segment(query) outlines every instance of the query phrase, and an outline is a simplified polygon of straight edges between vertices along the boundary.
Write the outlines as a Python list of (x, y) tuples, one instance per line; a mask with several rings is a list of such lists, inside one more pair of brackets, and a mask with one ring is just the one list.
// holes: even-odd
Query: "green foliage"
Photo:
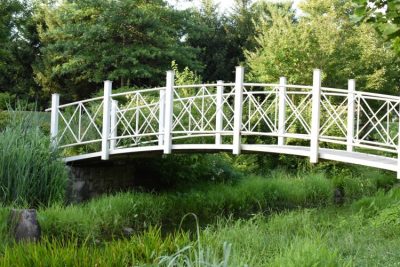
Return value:
[[(154, 226), (160, 225), (165, 229), (176, 229), (180, 224), (181, 218), (187, 213), (195, 213), (198, 217), (202, 226), (214, 222), (217, 217), (247, 217), (259, 212), (267, 214), (273, 211), (279, 211), (304, 207), (323, 207), (332, 205), (335, 186), (332, 180), (326, 178), (321, 174), (313, 174), (298, 176), (290, 175), (284, 172), (276, 172), (268, 178), (254, 177), (248, 177), (233, 184), (205, 184), (189, 190), (161, 193), (122, 193), (112, 196), (105, 196), (80, 205), (73, 205), (65, 207), (58, 205), (39, 210), (38, 217), (45, 237), (63, 240), (71, 239), (80, 241), (89, 240), (107, 240), (124, 236), (123, 227), (130, 227), (137, 233)], [(360, 197), (359, 192), (353, 193), (344, 185), (348, 202)], [(186, 219), (183, 227), (191, 229), (194, 225)], [(362, 193), (371, 195), (380, 189), (376, 188)], [(360, 179), (356, 180), (359, 187), (364, 187)], [(363, 177), (364, 181), (373, 180), (373, 177)]]
[(2, 0), (0, 4), (0, 109), (4, 109), (3, 96), (1, 96), (2, 92), (10, 92), (12, 96), (17, 96), (22, 99), (37, 100), (39, 93), (39, 89), (33, 78), (33, 72), (32, 67), (38, 54), (38, 38), (33, 19), (33, 7), (31, 1), (25, 0)]
[(199, 53), (198, 57), (204, 65), (204, 69), (200, 72), (205, 81), (210, 81), (214, 82), (218, 80), (230, 81), (234, 80), (234, 70), (235, 66), (240, 65), (245, 59), (243, 49), (254, 49), (254, 37), (255, 31), (254, 22), (258, 17), (260, 12), (257, 12), (256, 3), (252, 4), (252, 1), (246, 0), (236, 0), (229, 14), (225, 14), (219, 11), (218, 4), (212, 0), (202, 0), (200, 9), (187, 10), (187, 17), (188, 23), (186, 39), (188, 44), (199, 49)]
[(151, 228), (139, 235), (135, 235), (130, 239), (106, 243), (102, 246), (95, 246), (90, 242), (79, 243), (75, 240), (51, 240), (47, 239), (37, 244), (23, 244), (12, 247), (7, 247), (4, 251), (4, 257), (0, 261), (0, 266), (104, 266), (136, 266), (146, 264), (155, 264), (159, 262), (159, 258), (163, 255), (174, 253), (178, 247), (182, 247), (188, 243), (190, 243), (188, 235), (184, 233), (171, 234), (166, 237), (163, 237), (159, 228)]
[(10, 95), (11, 94), (7, 92), (3, 93), (0, 92), (0, 111), (5, 110), (7, 110), (9, 106), (10, 105), (15, 101), (15, 97)]
[(204, 182), (228, 182), (236, 180), (242, 175), (232, 167), (229, 162), (219, 155), (207, 154), (202, 154), (182, 155), (176, 154), (174, 155), (169, 155), (162, 158), (152, 158), (138, 159), (133, 163), (137, 171), (138, 176), (146, 180), (147, 188), (155, 189), (161, 191), (180, 188), (185, 190), (190, 186)]
[(400, 9), (400, 1), (396, 0), (353, 0), (355, 8), (355, 14), (354, 19), (356, 22), (365, 21), (372, 23), (375, 27), (385, 39), (391, 41), (394, 49), (398, 53), (400, 53), (400, 17), (399, 13)]
[(4, 129), (8, 123), (9, 121), (9, 113), (5, 111), (0, 111), (0, 130)]
[(191, 70), (186, 66), (183, 71), (180, 71), (176, 62), (177, 61), (172, 61), (171, 65), (171, 69), (175, 72), (175, 83), (176, 85), (201, 84), (202, 80), (200, 76), (195, 72)]
[(271, 266), (286, 266), (290, 267), (301, 266), (344, 266), (343, 262), (339, 259), (338, 253), (336, 249), (329, 248), (321, 239), (317, 237), (318, 238), (309, 238), (311, 239), (300, 238), (296, 240), (283, 251), (282, 251), (280, 255), (276, 257)]
[(43, 61), (36, 71), (36, 78), (46, 91), (58, 91), (73, 98), (85, 97), (91, 94), (96, 90), (99, 83), (106, 79), (114, 80), (114, 88), (133, 85), (140, 86), (159, 86), (164, 79), (164, 73), (169, 68), (171, 60), (175, 60), (180, 64), (199, 70), (199, 65), (195, 57), (196, 51), (181, 41), (183, 29), (185, 25), (181, 12), (170, 8), (164, 1), (131, 1), (85, 0), (83, 1), (62, 1), (51, 7), (43, 5), (37, 15), (45, 18), (39, 32), (42, 44)]
[(16, 111), (7, 113), (11, 116), (9, 122), (4, 129), (0, 131), (0, 150), (4, 152), (0, 156), (0, 200), (4, 203), (15, 203), (19, 205), (25, 205), (30, 207), (40, 205), (47, 205), (51, 203), (63, 200), (67, 176), (66, 169), (63, 162), (60, 161), (57, 151), (50, 151), (50, 141), (48, 137), (48, 133), (44, 133), (40, 127), (40, 115), (34, 112), (22, 113)]
[[(90, 239), (80, 240), (75, 238), (61, 239), (52, 239), (47, 236), (39, 243), (5, 245), (1, 250), (0, 266), (34, 266), (38, 265), (65, 266), (167, 266), (172, 263), (181, 266), (389, 266), (396, 265), (400, 259), (397, 252), (400, 248), (399, 236), (400, 232), (398, 215), (399, 211), (400, 190), (396, 188), (387, 193), (380, 192), (373, 196), (364, 198), (349, 206), (298, 210), (269, 214), (267, 218), (262, 214), (256, 214), (246, 219), (218, 218), (216, 223), (202, 228), (196, 227), (196, 233), (179, 230), (170, 232), (163, 232), (160, 227), (151, 227), (126, 239), (102, 242)], [(370, 214), (366, 205), (361, 208), (359, 203), (380, 203), (376, 212)], [(192, 216), (186, 215), (185, 221), (190, 220)], [(0, 217), (6, 212), (0, 209)]]
[(384, 43), (371, 25), (365, 23), (354, 25), (350, 18), (352, 4), (350, 0), (310, 0), (302, 3), (300, 8), (305, 13), (297, 21), (293, 21), (292, 13), (276, 8), (270, 8), (271, 20), (264, 20), (258, 25), (257, 50), (246, 52), (247, 63), (250, 68), (250, 78), (259, 81), (277, 81), (280, 76), (286, 76), (290, 84), (312, 84), (312, 69), (319, 68), (324, 71), (323, 78), (324, 86), (339, 88), (347, 88), (347, 79), (352, 78), (357, 79), (357, 87), (364, 91), (376, 91), (395, 94), (399, 91), (397, 79), (397, 74), (399, 70), (399, 63), (398, 58)]

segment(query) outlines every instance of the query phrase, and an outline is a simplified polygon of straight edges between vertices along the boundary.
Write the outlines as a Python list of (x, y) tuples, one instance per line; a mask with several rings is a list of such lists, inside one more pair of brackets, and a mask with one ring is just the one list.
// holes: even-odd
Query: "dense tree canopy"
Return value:
[(365, 20), (374, 24), (376, 28), (385, 39), (391, 41), (396, 52), (400, 54), (400, 0), (354, 0), (355, 6), (356, 8), (354, 17), (356, 21), (361, 21)]
[(145, 85), (159, 85), (164, 78), (164, 73), (170, 66), (172, 60), (176, 60), (179, 64), (199, 70), (200, 65), (196, 58), (195, 50), (187, 45), (182, 40), (183, 18), (181, 13), (172, 9), (161, 0), (153, 1), (140, 0), (136, 1), (126, 0), (113, 1), (105, 0), (80, 0), (78, 1), (64, 1), (59, 5), (51, 7), (44, 6), (41, 11), (45, 19), (40, 31), (42, 46), (43, 59), (41, 67), (37, 71), (36, 76), (41, 85), (47, 90), (69, 92), (75, 97), (82, 97), (95, 90), (101, 81), (108, 79), (113, 80), (116, 86)]
[[(38, 45), (39, 41), (37, 36), (36, 27), (32, 19), (33, 11), (32, 7), (28, 1), (10, 0), (2, 0), (0, 3), (0, 89), (1, 99), (5, 99), (4, 95), (13, 95), (23, 98), (27, 97), (37, 99), (39, 93), (39, 89), (33, 78), (32, 71), (32, 67), (38, 53)], [(0, 103), (0, 106), (4, 106), (4, 103)]]
[(394, 93), (398, 93), (398, 85), (399, 61), (397, 57), (369, 24), (356, 25), (351, 21), (352, 3), (348, 0), (309, 0), (301, 6), (303, 15), (293, 22), (293, 14), (281, 8), (271, 7), (271, 21), (263, 20), (258, 27), (260, 33), (257, 37), (257, 50), (247, 52), (247, 62), (251, 70), (252, 79), (266, 81), (277, 81), (280, 76), (287, 76), (290, 83), (302, 84), (306, 83), (310, 84), (312, 80), (312, 68), (321, 68), (324, 72), (324, 85), (341, 88), (346, 88), (347, 79), (354, 78), (358, 80), (358, 87), (367, 90)]
[(4, 101), (14, 98), (23, 98), (46, 107), (51, 92), (61, 92), (64, 99), (80, 99), (99, 92), (105, 79), (112, 79), (115, 88), (130, 86), (139, 87), (160, 85), (164, 83), (166, 70), (171, 68), (171, 62), (175, 61), (181, 71), (188, 67), (202, 77), (202, 81), (233, 80), (235, 65), (249, 65), (250, 79), (275, 82), (283, 74), (293, 83), (310, 83), (313, 68), (324, 69), (324, 85), (344, 87), (348, 78), (357, 78), (359, 88), (398, 94), (399, 56), (393, 51), (386, 41), (391, 38), (396, 45), (398, 32), (397, 1), (376, 0), (374, 5), (366, 6), (366, 0), (304, 0), (300, 13), (292, 9), (291, 4), (278, 4), (273, 1), (235, 0), (235, 6), (224, 13), (220, 12), (215, 0), (200, 0), (202, 7), (179, 10), (164, 0), (11, 0), (2, 0), (0, 4), (0, 109), (4, 107)]

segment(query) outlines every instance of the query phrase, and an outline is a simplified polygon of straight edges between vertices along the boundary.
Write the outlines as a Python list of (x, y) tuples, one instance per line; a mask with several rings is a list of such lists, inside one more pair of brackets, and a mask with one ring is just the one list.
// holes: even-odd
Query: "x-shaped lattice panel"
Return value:
[(244, 87), (243, 113), (242, 124), (242, 130), (249, 132), (277, 132), (277, 114), (278, 101), (277, 94), (278, 88), (273, 88), (268, 91), (258, 91), (254, 93), (247, 91)]
[(327, 93), (323, 92), (321, 94), (321, 100), (320, 104), (321, 108), (320, 113), (320, 136), (329, 136), (345, 138), (347, 135), (347, 108), (348, 100), (347, 95), (341, 96), (332, 96)]
[(101, 102), (91, 102), (89, 103), (79, 102), (75, 105), (62, 108), (58, 110), (59, 120), (59, 131), (58, 142), (62, 148), (62, 146), (85, 143), (102, 139), (102, 131), (103, 101)]
[(355, 139), (359, 142), (376, 142), (391, 147), (396, 147), (398, 143), (399, 133), (398, 134), (399, 103), (398, 101), (388, 100), (379, 100), (373, 99), (359, 95), (357, 98), (357, 115)]
[(111, 127), (111, 133), (115, 132), (118, 137), (117, 146), (129, 146), (127, 145), (136, 146), (151, 141), (155, 141), (157, 136), (159, 135), (159, 101), (154, 99), (154, 97), (147, 97), (140, 93), (134, 93), (130, 95), (128, 103), (118, 107), (116, 114), (116, 124)]
[(287, 116), (285, 122), (285, 128), (286, 126), (285, 132), (289, 132), (299, 134), (310, 134), (311, 130), (310, 120), (311, 116), (311, 112), (312, 96), (311, 92), (301, 92), (301, 94), (292, 94), (288, 92), (285, 97), (286, 103)]

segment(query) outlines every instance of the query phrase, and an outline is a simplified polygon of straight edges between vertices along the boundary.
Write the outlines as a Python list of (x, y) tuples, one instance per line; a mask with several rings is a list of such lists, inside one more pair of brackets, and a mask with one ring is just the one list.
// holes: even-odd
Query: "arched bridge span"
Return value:
[(244, 82), (244, 68), (237, 66), (235, 82), (227, 83), (220, 81), (214, 84), (186, 85), (174, 85), (174, 71), (167, 71), (166, 87), (112, 93), (112, 81), (104, 81), (104, 96), (60, 105), (60, 97), (57, 93), (52, 96), (51, 117), (51, 136), (54, 144), (62, 149), (67, 163), (92, 158), (108, 160), (111, 155), (116, 155), (160, 151), (167, 154), (177, 151), (229, 151), (240, 155), (241, 151), (279, 153), (309, 157), (312, 163), (317, 163), (319, 158), (363, 165), (397, 172), (400, 178), (399, 138), (400, 97), (396, 96), (357, 91), (354, 80), (349, 80), (347, 89), (328, 88), (321, 86), (321, 72), (317, 68), (313, 74), (313, 85), (288, 85), (285, 77), (280, 78), (279, 84), (255, 83)]

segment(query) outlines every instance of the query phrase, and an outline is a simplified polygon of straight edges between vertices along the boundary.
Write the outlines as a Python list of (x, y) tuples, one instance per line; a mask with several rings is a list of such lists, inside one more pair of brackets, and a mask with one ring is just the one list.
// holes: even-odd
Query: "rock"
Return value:
[(341, 187), (337, 187), (336, 189), (335, 187), (334, 194), (334, 203), (338, 205), (342, 205), (344, 203), (345, 199), (344, 189)]
[(128, 227), (124, 227), (123, 229), (123, 233), (125, 237), (131, 237), (133, 235), (134, 231), (132, 228)]
[(14, 209), (11, 211), (9, 224), (11, 233), (17, 242), (21, 242), (25, 241), (30, 242), (34, 242), (39, 241), (41, 235), (41, 231), (40, 226), (37, 220), (36, 211), (35, 209), (30, 209), (18, 210)]

